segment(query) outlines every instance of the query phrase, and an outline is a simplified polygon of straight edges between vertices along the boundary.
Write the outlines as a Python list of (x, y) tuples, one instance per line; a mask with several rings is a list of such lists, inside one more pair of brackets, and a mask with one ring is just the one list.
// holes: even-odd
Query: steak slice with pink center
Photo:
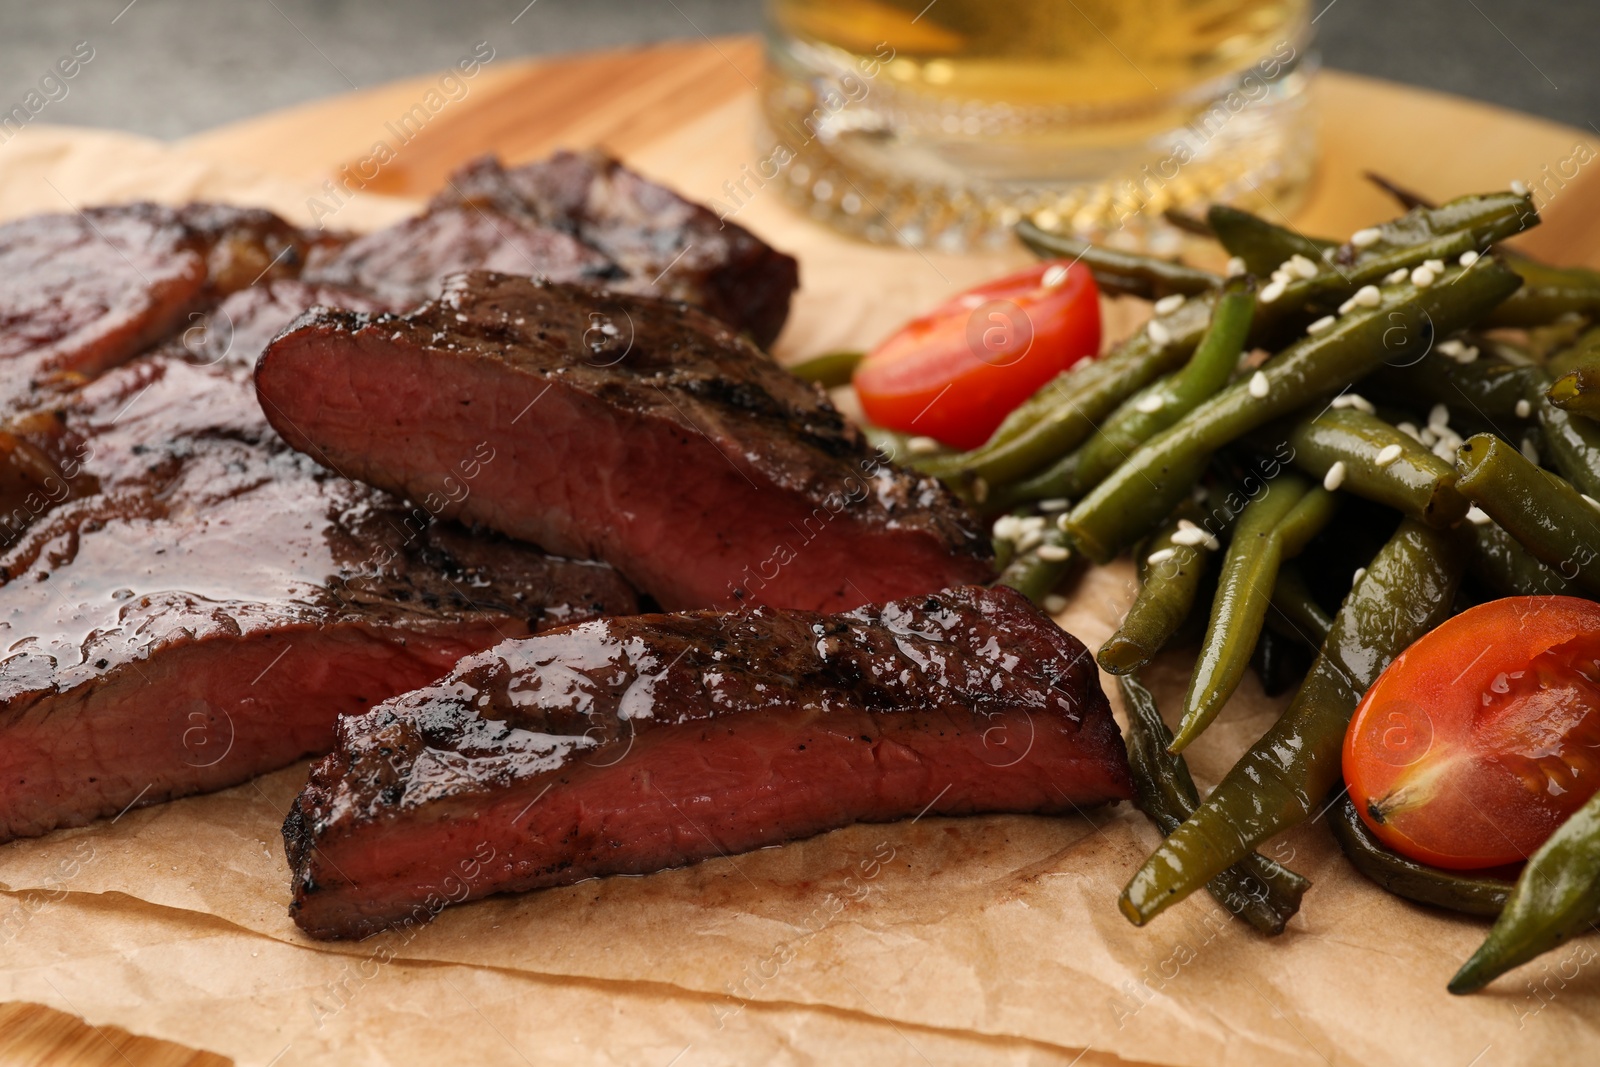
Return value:
[(464, 660), (445, 678), (341, 722), (336, 750), (317, 764), (284, 825), (296, 922), (315, 938), (361, 937), (390, 926), (427, 921), (446, 905), (496, 893), (570, 884), (594, 876), (647, 873), (805, 837), (857, 822), (886, 822), (924, 814), (1068, 813), (1133, 795), (1125, 749), (1085, 647), (1010, 588), (966, 588), (838, 615), (758, 609), (643, 616), (586, 623), (504, 643)]
[(486, 471), (462, 501), (437, 499), (443, 515), (486, 525), (565, 556), (606, 560), (667, 609), (761, 604), (832, 611), (989, 579), (993, 570), (982, 524), (936, 480), (901, 470), (882, 458), (816, 388), (800, 381), (722, 324), (683, 304), (477, 271), (450, 279), (440, 299), (398, 317), (313, 309), (271, 344), (257, 365), (257, 391), (268, 418), (290, 444), (340, 472), (412, 499), (427, 500), (475, 442), (486, 441), (506, 460)]

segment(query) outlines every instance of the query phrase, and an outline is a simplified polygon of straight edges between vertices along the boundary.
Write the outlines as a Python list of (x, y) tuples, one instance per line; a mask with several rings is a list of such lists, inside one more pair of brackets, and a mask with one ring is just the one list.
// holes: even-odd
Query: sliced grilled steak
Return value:
[(484, 524), (567, 556), (607, 560), (668, 609), (756, 603), (834, 611), (989, 578), (988, 544), (975, 520), (938, 482), (897, 469), (873, 452), (820, 391), (791, 376), (728, 328), (681, 304), (475, 272), (450, 280), (441, 299), (400, 317), (315, 309), (269, 346), (257, 367), (258, 392), (269, 419), (291, 444), (345, 473), (414, 499), (435, 485), (476, 442), (487, 440), (505, 460), (484, 472), (469, 497), (446, 505), (445, 515)]
[(787, 316), (792, 292), (798, 285), (797, 261), (773, 249), (741, 227), (622, 166), (604, 154), (559, 152), (549, 159), (509, 169), (492, 157), (477, 159), (452, 175), (432, 206), (434, 210), (461, 204), (483, 207), (573, 234), (618, 265), (622, 276), (609, 284), (609, 288), (685, 301), (749, 334), (764, 348), (776, 338)]
[(234, 292), (186, 328), (163, 349), (172, 356), (205, 365), (224, 364), (251, 369), (269, 342), (303, 312), (318, 305), (372, 313), (390, 308), (366, 293), (291, 279), (268, 280)]
[(359, 937), (396, 924), (429, 919), (448, 903), (615, 874), (641, 874), (804, 837), (856, 822), (898, 820), (918, 814), (1061, 813), (1132, 795), (1125, 751), (1090, 657), (1082, 645), (1010, 588), (966, 588), (837, 616), (753, 608), (732, 614), (651, 615), (584, 624), (506, 643), (464, 660), (442, 680), (341, 722), (335, 752), (319, 761), (284, 825), (296, 922), (315, 938)]
[[(167, 798), (229, 785), (331, 747), (335, 718), (437, 677), (463, 654), (551, 625), (637, 608), (631, 591), (609, 568), (548, 558), (528, 546), (434, 521), (431, 498), (414, 507), (329, 474), (283, 444), (264, 422), (245, 371), (143, 356), (87, 385), (60, 414), (34, 416), (26, 425), (34, 453), (58, 465), (51, 482), (5, 519), (0, 560), (0, 703), (0, 840), (39, 833)], [(439, 499), (474, 492), (477, 477), (505, 459), (470, 448), (433, 491)]]
[(176, 211), (149, 203), (89, 209), (78, 213), (33, 216), (0, 225), (0, 361), (7, 362), (5, 393), (24, 392), (36, 378), (64, 372), (92, 375), (129, 358), (173, 329), (202, 298), (207, 278), (204, 249)]
[(444, 277), (465, 270), (479, 268), (567, 281), (607, 281), (621, 274), (608, 258), (566, 233), (511, 216), (468, 206), (444, 207), (356, 239), (330, 256), (314, 257), (305, 275), (309, 281), (368, 292), (383, 304), (397, 308), (409, 307), (437, 296)]

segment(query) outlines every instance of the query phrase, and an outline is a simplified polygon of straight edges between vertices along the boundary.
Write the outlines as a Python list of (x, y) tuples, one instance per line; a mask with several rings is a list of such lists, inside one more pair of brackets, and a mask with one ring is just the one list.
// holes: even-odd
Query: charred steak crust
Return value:
[(713, 212), (638, 174), (600, 152), (576, 153), (562, 151), (545, 160), (507, 169), (492, 155), (470, 162), (453, 174), (430, 206), (431, 211), (468, 206), (565, 232), (600, 252), (617, 266), (617, 277), (606, 283), (609, 288), (685, 301), (746, 333), (764, 348), (776, 338), (788, 314), (792, 292), (799, 286), (797, 260), (773, 249), (744, 228), (717, 217)]
[(858, 821), (893, 821), (919, 813), (1066, 812), (1132, 795), (1125, 749), (1085, 647), (1010, 588), (969, 587), (835, 616), (767, 609), (640, 616), (582, 624), (499, 645), (462, 661), (446, 678), (341, 722), (335, 752), (318, 761), (284, 825), (296, 923), (317, 938), (363, 936), (390, 925), (428, 919), (449, 902), (621, 873), (643, 873), (804, 837)]
[(485, 439), (514, 457), (445, 514), (494, 527), (570, 557), (606, 559), (667, 608), (728, 607), (747, 600), (787, 607), (841, 609), (989, 578), (990, 547), (973, 515), (937, 481), (895, 467), (874, 451), (818, 389), (795, 378), (729, 328), (685, 304), (475, 271), (449, 280), (440, 299), (403, 315), (366, 315), (322, 308), (309, 312), (271, 343), (257, 365), (257, 389), (268, 418), (292, 445), (350, 475), (413, 499), (437, 483), (474, 440)]

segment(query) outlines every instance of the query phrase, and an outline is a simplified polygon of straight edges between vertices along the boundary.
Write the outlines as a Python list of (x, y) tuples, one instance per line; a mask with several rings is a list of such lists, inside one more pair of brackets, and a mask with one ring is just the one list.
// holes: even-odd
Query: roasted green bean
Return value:
[(1449, 615), (1460, 578), (1460, 547), (1445, 533), (1409, 519), (1404, 522), (1352, 588), (1315, 663), (1289, 708), (1258, 742), (1253, 745), (1191, 817), (1170, 836), (1143, 865), (1124, 890), (1118, 905), (1131, 921), (1140, 926), (1275, 835), (1306, 820), (1340, 780), (1343, 737), (1359, 698), (1394, 657)]
[[(1128, 720), (1128, 751), (1135, 787), (1135, 805), (1150, 818), (1164, 836), (1171, 833), (1199, 806), (1199, 795), (1184, 760), (1167, 752), (1171, 737), (1152, 696), (1134, 674), (1123, 675), (1118, 682)], [(1309, 881), (1259, 854), (1252, 853), (1207, 882), (1207, 889), (1218, 902), (1268, 936), (1281, 933), (1298, 908)]]
[(1450, 993), (1472, 993), (1508, 970), (1549, 951), (1574, 934), (1594, 927), (1600, 910), (1600, 793), (1571, 816), (1531, 857), (1485, 942), (1449, 982)]
[(1083, 361), (1059, 375), (1011, 414), (986, 444), (977, 449), (919, 466), (928, 472), (943, 478), (979, 478), (992, 485), (1014, 480), (1041, 469), (1082, 443), (1119, 404), (1155, 379), (1176, 369), (1192, 354), (1209, 325), (1214, 298), (1209, 294), (1189, 300), (1170, 314), (1155, 317), (1158, 330), (1143, 329), (1101, 359)]
[(1512, 889), (1512, 883), (1488, 876), (1442, 870), (1413, 861), (1390, 850), (1379, 841), (1360, 818), (1348, 794), (1343, 794), (1328, 812), (1330, 825), (1345, 854), (1360, 873), (1390, 892), (1416, 902), (1473, 915), (1492, 916), (1500, 914)]
[(1072, 567), (1074, 556), (1065, 537), (1055, 524), (1051, 523), (1046, 527), (1038, 544), (1017, 553), (1003, 568), (997, 582), (1015, 589), (1035, 602), (1040, 602), (1058, 586)]
[(1548, 323), (1568, 314), (1591, 316), (1600, 312), (1600, 272), (1580, 267), (1555, 267), (1522, 257), (1507, 257), (1507, 264), (1524, 279), (1525, 284), (1515, 295), (1493, 311), (1486, 321), (1488, 325), (1496, 327), (1531, 327)]
[[(1116, 633), (1098, 650), (1097, 661), (1108, 673), (1126, 674), (1153, 658), (1189, 616), (1209, 564), (1211, 535), (1191, 521), (1200, 514), (1196, 508), (1180, 508), (1177, 515), (1150, 540), (1139, 563), (1140, 589)], [(1183, 531), (1194, 529), (1206, 535), (1204, 539), (1193, 537)], [(1184, 544), (1173, 540), (1181, 536)]]
[(1320, 649), (1332, 627), (1333, 619), (1311, 593), (1299, 568), (1291, 563), (1281, 564), (1272, 592), (1271, 603), (1288, 627), (1292, 629), (1306, 645), (1314, 650)]
[(1266, 486), (1265, 492), (1247, 505), (1237, 520), (1222, 566), (1221, 577), (1201, 650), (1184, 701), (1182, 719), (1170, 751), (1181, 752), (1218, 714), (1243, 677), (1265, 621), (1279, 565), (1284, 558), (1297, 555), (1307, 541), (1327, 523), (1336, 509), (1336, 497), (1324, 488), (1314, 488), (1294, 474), (1285, 473)]
[(1142, 443), (1169, 426), (1224, 387), (1237, 365), (1252, 321), (1253, 297), (1244, 282), (1233, 282), (1218, 299), (1208, 328), (1188, 363), (1173, 375), (1157, 380), (1122, 403), (1082, 446), (1038, 475), (1001, 491), (1000, 499), (1011, 505), (1032, 500), (1059, 498), (1075, 500), (1097, 484)]
[(1221, 286), (1222, 278), (1212, 273), (1154, 257), (1094, 244), (1074, 236), (1053, 233), (1042, 229), (1026, 218), (1014, 227), (1019, 239), (1040, 258), (1063, 258), (1082, 263), (1090, 269), (1101, 289), (1112, 294), (1136, 296), (1152, 300), (1175, 294), (1189, 296)]
[(1600, 357), (1591, 361), (1580, 364), (1556, 379), (1548, 388), (1547, 396), (1551, 403), (1565, 411), (1600, 420)]
[(1491, 521), (1473, 521), (1462, 526), (1463, 535), (1468, 542), (1468, 567), (1470, 572), (1494, 592), (1504, 596), (1525, 595), (1569, 595), (1573, 590), (1571, 581), (1533, 556), (1499, 525)]
[(1336, 248), (1339, 242), (1312, 239), (1287, 228), (1275, 225), (1251, 213), (1224, 205), (1213, 205), (1207, 212), (1207, 223), (1216, 238), (1230, 254), (1242, 260), (1247, 270), (1256, 275), (1265, 278), (1293, 256), (1300, 255), (1321, 266), (1325, 249)]
[(1456, 473), (1454, 465), (1434, 454), (1417, 440), (1374, 415), (1352, 407), (1330, 408), (1289, 425), (1284, 435), (1294, 451), (1294, 463), (1300, 469), (1353, 494), (1396, 509), (1413, 518), (1441, 527), (1449, 527), (1463, 519), (1470, 505), (1455, 489)]
[(1534, 465), (1513, 446), (1492, 435), (1482, 434), (1470, 438), (1460, 449), (1458, 459), (1458, 489), (1514, 537), (1529, 553), (1593, 594), (1600, 593), (1600, 513), (1567, 481)]
[(1600, 426), (1585, 416), (1566, 411), (1552, 403), (1545, 392), (1552, 386), (1549, 374), (1543, 368), (1528, 368), (1526, 401), (1538, 420), (1544, 454), (1552, 467), (1581, 492), (1593, 498), (1600, 498)]
[(1463, 365), (1435, 350), (1409, 366), (1382, 366), (1362, 384), (1362, 390), (1382, 404), (1422, 411), (1440, 403), (1476, 422), (1479, 429), (1489, 429), (1512, 437), (1531, 415), (1525, 404), (1530, 374), (1534, 368), (1513, 365), (1498, 359), (1482, 358)]
[(1517, 277), (1492, 259), (1482, 259), (1463, 269), (1451, 270), (1422, 288), (1405, 282), (1382, 291), (1377, 307), (1355, 309), (1328, 328), (1308, 335), (1271, 359), (1254, 375), (1222, 391), (1149, 441), (1071, 510), (1066, 529), (1075, 544), (1092, 560), (1105, 562), (1173, 509), (1211, 454), (1231, 441), (1357, 380), (1399, 348), (1422, 345), (1433, 331), (1448, 333), (1470, 323), (1516, 287)]
[(786, 367), (792, 374), (805, 380), (819, 384), (826, 388), (835, 388), (849, 384), (856, 369), (864, 357), (864, 353), (853, 351), (839, 351), (819, 355)]

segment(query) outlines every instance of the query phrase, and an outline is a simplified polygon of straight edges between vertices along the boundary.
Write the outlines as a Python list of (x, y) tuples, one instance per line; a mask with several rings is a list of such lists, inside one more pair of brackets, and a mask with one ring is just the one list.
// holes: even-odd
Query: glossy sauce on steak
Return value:
[[(334, 719), (435, 678), (463, 655), (516, 635), (601, 614), (636, 610), (632, 591), (608, 568), (550, 558), (526, 545), (436, 522), (429, 503), (410, 505), (330, 474), (284, 445), (265, 423), (243, 369), (144, 356), (85, 386), (60, 410), (24, 421), (25, 442), (55, 475), (10, 509), (0, 527), (0, 768), (0, 840), (32, 835), (167, 798), (230, 785), (331, 747)], [(434, 488), (440, 498), (470, 492), (474, 476), (500, 459), (482, 449)]]
[(318, 763), (284, 826), (296, 923), (316, 938), (360, 937), (396, 924), (429, 920), (447, 903), (614, 874), (640, 874), (800, 838), (856, 822), (897, 820), (919, 814), (1062, 813), (1132, 796), (1125, 749), (1085, 647), (1012, 589), (970, 587), (834, 616), (766, 609), (644, 616), (587, 623), (500, 645), (464, 660), (445, 678), (339, 723), (337, 748)]
[(566, 556), (607, 560), (667, 609), (758, 604), (833, 611), (988, 579), (990, 547), (977, 521), (939, 482), (896, 468), (876, 453), (817, 389), (796, 379), (728, 328), (681, 304), (477, 272), (449, 280), (442, 298), (401, 316), (314, 310), (269, 346), (257, 366), (258, 393), (269, 419), (289, 443), (344, 473), (413, 499), (438, 481), (476, 441), (487, 440), (507, 461), (484, 473), (471, 497), (446, 507), (446, 515), (484, 524)]

